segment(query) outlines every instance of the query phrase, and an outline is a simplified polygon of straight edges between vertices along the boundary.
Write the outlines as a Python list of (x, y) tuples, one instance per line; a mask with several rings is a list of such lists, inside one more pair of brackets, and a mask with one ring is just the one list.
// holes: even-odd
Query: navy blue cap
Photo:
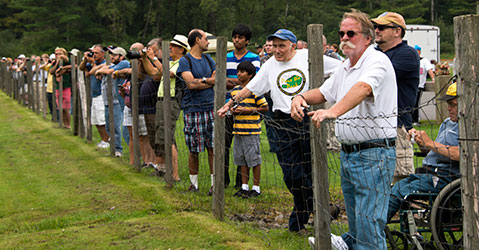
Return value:
[(297, 39), (295, 35), (290, 31), (286, 29), (279, 29), (273, 34), (268, 36), (267, 39), (267, 40), (271, 40), (274, 38), (278, 38), (282, 40), (288, 40), (292, 42), (292, 43), (296, 43), (297, 41)]

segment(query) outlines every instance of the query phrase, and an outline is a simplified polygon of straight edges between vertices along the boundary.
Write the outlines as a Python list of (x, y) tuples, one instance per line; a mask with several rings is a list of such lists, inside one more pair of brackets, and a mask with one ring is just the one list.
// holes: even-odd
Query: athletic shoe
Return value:
[(192, 192), (198, 192), (199, 190), (192, 184), (191, 184), (188, 189), (187, 191)]
[(115, 153), (115, 157), (122, 157), (122, 152), (116, 151)]
[(249, 192), (248, 190), (240, 189), (233, 195), (237, 197), (248, 198), (249, 196)]
[(349, 249), (348, 246), (341, 236), (336, 236), (338, 235), (331, 234), (331, 248), (334, 250), (347, 250)]
[(248, 193), (248, 197), (253, 198), (257, 197), (261, 195), (261, 193), (256, 191), (257, 190), (250, 190)]
[(110, 147), (108, 146), (110, 146), (108, 142), (102, 141), (100, 141), (97, 145), (98, 148), (103, 148), (105, 149)]
[[(331, 249), (334, 250), (347, 250), (349, 249), (346, 243), (341, 236), (337, 236), (333, 234), (331, 234)], [(308, 241), (312, 249), (315, 249), (315, 238), (313, 237), (308, 237)]]

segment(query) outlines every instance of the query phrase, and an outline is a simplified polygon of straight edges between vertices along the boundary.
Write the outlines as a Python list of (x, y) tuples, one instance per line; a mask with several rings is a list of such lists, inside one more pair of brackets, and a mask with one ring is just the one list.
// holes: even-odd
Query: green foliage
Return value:
[(436, 1), (434, 23), (431, 17), (431, 0), (365, 0), (361, 1), (345, 0), (235, 0), (116, 0), (86, 0), (82, 1), (76, 0), (69, 1), (53, 0), (38, 1), (30, 0), (0, 0), (0, 30), (7, 32), (0, 39), (2, 43), (0, 50), (2, 56), (16, 56), (20, 52), (27, 54), (49, 52), (57, 46), (72, 48), (86, 49), (94, 43), (114, 44), (126, 47), (132, 42), (139, 41), (145, 43), (155, 36), (169, 39), (176, 34), (186, 34), (193, 28), (200, 28), (216, 35), (230, 36), (232, 28), (239, 23), (244, 23), (252, 29), (253, 35), (250, 44), (263, 44), (266, 37), (279, 28), (290, 28), (299, 39), (307, 40), (306, 25), (313, 23), (321, 23), (329, 43), (338, 43), (337, 28), (344, 12), (356, 8), (374, 17), (386, 11), (395, 11), (401, 13), (409, 24), (429, 24), (441, 26), (441, 52), (453, 53), (453, 37), (452, 28), (454, 16), (475, 12), (475, 2), (466, 0)]

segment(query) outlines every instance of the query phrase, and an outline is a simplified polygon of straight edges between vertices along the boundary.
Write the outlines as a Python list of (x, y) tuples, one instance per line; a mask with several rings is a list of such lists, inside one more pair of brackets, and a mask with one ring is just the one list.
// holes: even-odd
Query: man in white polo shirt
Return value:
[[(373, 25), (366, 14), (355, 10), (344, 14), (340, 27), (339, 33), (341, 42), (340, 48), (348, 58), (320, 88), (311, 90), (294, 98), (292, 104), (291, 114), (294, 119), (301, 121), (309, 116), (317, 128), (327, 119), (336, 119), (336, 135), (342, 146), (341, 155), (341, 185), (345, 201), (346, 211), (348, 217), (349, 231), (341, 236), (331, 235), (332, 249), (345, 249), (352, 248), (356, 250), (373, 249), (386, 249), (386, 243), (384, 229), (386, 223), (387, 209), (391, 190), (390, 185), (394, 173), (396, 156), (395, 147), (397, 116), (397, 90), (394, 69), (388, 57), (381, 52), (375, 50), (372, 44), (374, 40), (374, 32)], [(309, 105), (322, 103), (327, 101), (335, 104), (327, 110), (321, 109), (309, 112), (306, 117), (303, 108)], [(314, 238), (310, 237), (309, 242), (314, 246)]]
[[(233, 99), (236, 103), (254, 93), (257, 97), (270, 91), (273, 102), (274, 121), (277, 125), (278, 147), (277, 157), (282, 169), (285, 183), (294, 198), (294, 207), (289, 219), (289, 231), (298, 232), (304, 229), (313, 210), (313, 200), (311, 166), (311, 155), (309, 125), (309, 118), (299, 122), (292, 119), (290, 114), (292, 97), (309, 90), (308, 49), (296, 50), (297, 37), (290, 31), (285, 29), (280, 29), (275, 33), (269, 36), (267, 40), (273, 40), (274, 57), (264, 63), (256, 75)], [(341, 62), (337, 60), (324, 56), (324, 68), (325, 76), (329, 76)]]

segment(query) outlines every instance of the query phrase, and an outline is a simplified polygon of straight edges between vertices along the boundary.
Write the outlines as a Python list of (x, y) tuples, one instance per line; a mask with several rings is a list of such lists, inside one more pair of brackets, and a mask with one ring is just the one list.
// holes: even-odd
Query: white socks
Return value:
[(190, 175), (192, 174), (189, 175), (191, 184), (194, 185), (197, 190), (198, 188), (198, 175)]
[(260, 190), (260, 186), (253, 185), (252, 190), (257, 191), (255, 192), (261, 193)]
[(247, 184), (242, 184), (242, 189), (248, 191), (249, 189), (249, 185)]
[[(252, 187), (252, 191), (253, 190), (257, 192), (260, 193), (260, 186), (253, 185)], [(249, 185), (247, 184), (242, 184), (242, 189), (248, 191), (249, 189)]]

